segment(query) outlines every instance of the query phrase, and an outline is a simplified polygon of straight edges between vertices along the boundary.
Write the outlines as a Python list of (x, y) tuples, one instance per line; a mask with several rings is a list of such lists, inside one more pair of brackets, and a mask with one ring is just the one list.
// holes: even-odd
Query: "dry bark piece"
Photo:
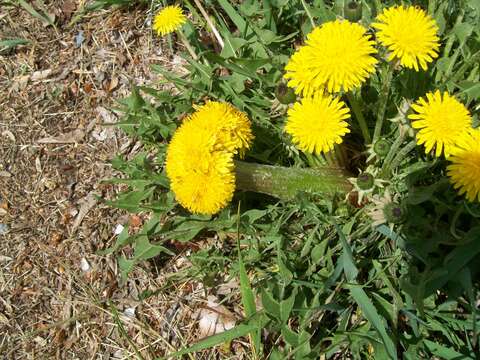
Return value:
[(81, 201), (81, 206), (79, 211), (72, 226), (72, 232), (74, 232), (80, 225), (87, 213), (94, 207), (97, 202), (97, 201), (96, 197), (94, 193), (90, 193), (88, 196)]
[(81, 129), (77, 129), (70, 132), (60, 135), (56, 137), (48, 137), (37, 140), (37, 143), (44, 144), (57, 144), (74, 143), (78, 143), (83, 140), (85, 136), (85, 132)]

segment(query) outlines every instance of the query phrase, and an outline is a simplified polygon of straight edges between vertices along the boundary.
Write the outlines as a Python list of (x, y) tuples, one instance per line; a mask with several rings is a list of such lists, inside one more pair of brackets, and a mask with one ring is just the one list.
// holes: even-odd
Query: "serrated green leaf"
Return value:
[(141, 209), (141, 202), (146, 199), (152, 195), (155, 189), (156, 188), (152, 187), (145, 190), (131, 191), (126, 193), (120, 194), (116, 200), (112, 201), (107, 200), (106, 203), (111, 206), (127, 210), (131, 212), (139, 212)]
[(102, 250), (97, 251), (98, 256), (99, 255), (106, 255), (112, 253), (116, 251), (130, 242), (133, 239), (129, 236), (128, 229), (128, 225), (123, 228), (123, 229), (121, 233), (119, 234), (115, 243), (112, 247)]
[(462, 81), (457, 85), (461, 90), (461, 94), (466, 94), (469, 98), (477, 100), (480, 99), (480, 83), (472, 81)]
[(433, 277), (428, 280), (425, 286), (425, 296), (427, 296), (439, 289), (458, 274), (464, 266), (465, 266), (480, 253), (480, 234), (480, 227), (477, 227), (470, 230), (468, 234), (466, 235), (464, 240), (466, 244), (457, 247), (448, 254), (446, 258), (441, 272), (438, 272), (438, 275)]
[(28, 40), (19, 38), (15, 38), (11, 39), (8, 39), (0, 40), (0, 52), (14, 48), (19, 45), (25, 45), (31, 43)]
[(289, 318), (294, 305), (297, 293), (296, 287), (290, 297), (280, 302), (280, 318), (285, 324)]
[(266, 312), (275, 318), (275, 319), (280, 320), (281, 316), (280, 311), (280, 304), (275, 300), (270, 292), (262, 288), (260, 290), (262, 305)]
[(284, 339), (290, 346), (294, 347), (294, 348), (298, 346), (299, 340), (299, 335), (293, 331), (287, 326), (289, 325), (283, 325), (281, 329), (281, 333)]
[(424, 344), (433, 355), (435, 355), (444, 360), (455, 360), (464, 359), (466, 360), (471, 359), (475, 359), (474, 355), (470, 356), (466, 356), (466, 355), (458, 352), (453, 349), (429, 340), (424, 340)]
[(338, 235), (341, 241), (343, 249), (342, 254), (338, 262), (343, 265), (342, 266), (346, 277), (348, 282), (353, 282), (356, 278), (358, 274), (358, 270), (355, 265), (351, 248), (347, 241), (347, 240), (343, 232), (335, 221), (336, 220), (332, 219)]

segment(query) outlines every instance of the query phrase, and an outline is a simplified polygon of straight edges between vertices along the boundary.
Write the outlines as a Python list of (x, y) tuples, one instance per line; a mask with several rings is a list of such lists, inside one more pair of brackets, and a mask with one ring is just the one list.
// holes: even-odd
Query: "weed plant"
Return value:
[[(173, 242), (192, 242), (217, 235), (222, 245), (192, 252), (190, 268), (171, 277), (171, 281), (201, 280), (207, 290), (215, 288), (222, 277), (239, 279), (240, 289), (224, 301), (230, 303), (241, 300), (245, 318), (235, 328), (205, 339), (174, 354), (179, 356), (249, 335), (253, 357), (275, 359), (362, 358), (389, 359), (476, 359), (480, 353), (479, 338), (480, 205), (478, 199), (470, 202), (454, 188), (447, 174), (448, 159), (428, 151), (415, 140), (419, 130), (412, 128), (412, 103), (429, 92), (448, 92), (466, 107), (471, 115), (472, 128), (479, 126), (480, 2), (476, 0), (401, 1), (424, 9), (437, 23), (439, 40), (438, 57), (418, 71), (387, 60), (387, 50), (377, 43), (375, 72), (360, 86), (348, 92), (339, 91), (338, 97), (351, 109), (350, 130), (333, 152), (314, 155), (300, 150), (285, 131), (288, 110), (298, 98), (283, 77), (290, 58), (314, 28), (341, 17), (363, 25), (371, 36), (378, 34), (371, 25), (383, 10), (401, 2), (370, 0), (353, 3), (340, 0), (184, 1), (180, 4), (188, 19), (179, 32), (166, 35), (185, 44), (185, 74), (174, 73), (157, 64), (152, 67), (172, 90), (158, 90), (158, 85), (134, 87), (131, 95), (120, 102), (124, 117), (119, 125), (129, 136), (144, 143), (144, 151), (131, 159), (117, 157), (112, 164), (126, 176), (111, 182), (127, 184), (129, 189), (108, 204), (134, 213), (149, 212), (151, 218), (136, 235), (125, 229), (107, 253), (117, 253), (123, 278), (141, 261), (176, 252), (169, 244)], [(231, 103), (249, 116), (255, 138), (242, 163), (281, 167), (287, 171), (341, 169), (340, 181), (348, 182), (349, 190), (326, 194), (308, 187), (295, 189), (289, 196), (280, 196), (274, 191), (243, 191), (239, 185), (231, 202), (216, 215), (192, 214), (177, 203), (164, 167), (168, 143), (184, 118), (207, 100)], [(133, 255), (127, 257), (121, 250), (126, 246), (133, 246)]]

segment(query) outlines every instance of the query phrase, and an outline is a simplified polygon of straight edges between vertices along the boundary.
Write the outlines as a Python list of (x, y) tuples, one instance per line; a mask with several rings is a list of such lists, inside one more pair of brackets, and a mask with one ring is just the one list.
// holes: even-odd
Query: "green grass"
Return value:
[[(188, 75), (179, 75), (156, 64), (151, 68), (177, 89), (176, 94), (146, 86), (134, 88), (130, 97), (119, 102), (125, 114), (119, 126), (129, 135), (142, 141), (147, 151), (130, 160), (115, 158), (113, 165), (127, 176), (112, 181), (127, 184), (130, 189), (108, 204), (134, 212), (152, 212), (151, 219), (138, 234), (131, 236), (124, 232), (110, 251), (117, 252), (125, 246), (134, 247), (133, 256), (119, 258), (123, 276), (141, 261), (172, 252), (166, 244), (170, 241), (192, 242), (217, 234), (224, 244), (219, 247), (203, 248), (190, 255), (191, 270), (177, 275), (178, 279), (202, 281), (207, 289), (215, 290), (218, 273), (239, 279), (240, 287), (228, 301), (242, 303), (245, 320), (233, 329), (205, 339), (171, 356), (180, 356), (249, 335), (253, 357), (276, 359), (315, 359), (322, 355), (329, 358), (382, 359), (405, 358), (475, 359), (479, 351), (478, 316), (480, 237), (480, 204), (466, 202), (445, 179), (446, 161), (425, 154), (408, 133), (400, 132), (398, 124), (408, 125), (404, 105), (433, 89), (448, 90), (468, 107), (473, 116), (473, 125), (478, 127), (480, 20), (479, 1), (417, 1), (412, 3), (428, 10), (440, 26), (441, 47), (439, 58), (430, 65), (428, 71), (419, 73), (405, 69), (394, 70), (382, 59), (377, 72), (356, 94), (357, 116), (361, 113), (366, 121), (362, 128), (353, 126), (353, 133), (345, 139), (344, 170), (354, 174), (359, 169), (374, 174), (379, 181), (373, 190), (365, 194), (367, 202), (361, 206), (346, 200), (344, 194), (327, 198), (315, 191), (299, 192), (285, 200), (238, 190), (230, 206), (214, 216), (191, 215), (176, 203), (163, 168), (167, 144), (182, 118), (193, 111), (192, 104), (201, 103), (207, 98), (227, 101), (249, 114), (256, 138), (244, 161), (284, 167), (315, 168), (331, 160), (308, 156), (296, 151), (283, 131), (287, 107), (275, 100), (275, 91), (282, 80), (285, 65), (294, 50), (294, 42), (301, 43), (312, 27), (343, 15), (343, 1), (294, 1), (271, 0), (238, 2), (222, 0), (201, 3), (225, 45), (220, 51), (215, 36), (196, 3), (186, 1), (182, 4), (192, 17), (182, 30), (198, 56), (197, 60), (180, 51), (187, 64)], [(369, 213), (386, 190), (395, 197), (404, 215), (399, 223), (373, 227)], [(396, 3), (364, 0), (361, 21), (367, 27), (382, 7)], [(387, 155), (376, 155), (367, 145), (366, 132), (390, 145)], [(210, 33), (211, 41), (200, 41), (199, 29)], [(263, 309), (255, 308), (255, 297), (262, 299)], [(153, 96), (155, 103), (145, 100), (146, 95)]]

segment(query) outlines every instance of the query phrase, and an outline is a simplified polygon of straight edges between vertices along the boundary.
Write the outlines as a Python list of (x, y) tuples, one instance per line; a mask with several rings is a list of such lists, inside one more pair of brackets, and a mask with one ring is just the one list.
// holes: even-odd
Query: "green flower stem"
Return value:
[(384, 166), (382, 170), (382, 176), (390, 176), (390, 174), (391, 170), (396, 168), (410, 151), (414, 149), (416, 146), (416, 140), (413, 140), (410, 142), (399, 151), (394, 153), (397, 155), (389, 162), (385, 162)]
[(332, 167), (340, 167), (337, 156), (335, 152), (335, 149), (332, 150), (324, 154), (324, 156), (326, 160), (328, 165)]
[(194, 50), (189, 41), (180, 29), (176, 31), (176, 32), (183, 44), (191, 56), (194, 60), (198, 60), (198, 57)]
[(394, 62), (390, 62), (387, 66), (385, 70), (382, 89), (381, 88), (380, 100), (374, 132), (373, 139), (373, 143), (375, 143), (381, 135), (384, 120), (389, 96), (391, 83), (392, 81), (395, 64)]
[(396, 139), (390, 148), (390, 149), (387, 155), (384, 160), (383, 167), (381, 175), (384, 176), (387, 174), (390, 168), (390, 164), (392, 160), (397, 153), (399, 148), (403, 142), (405, 138), (406, 133), (400, 130), (399, 129), (397, 138)]
[(352, 186), (347, 179), (347, 175), (343, 169), (326, 167), (313, 169), (297, 168), (291, 168), (250, 163), (239, 161), (235, 161), (236, 183), (237, 189), (267, 194), (280, 199), (288, 200), (292, 199), (300, 192), (314, 192), (332, 196), (337, 193), (346, 193), (351, 190)]
[(301, 0), (302, 6), (303, 6), (308, 17), (313, 28), (315, 28), (316, 25), (312, 15), (310, 11), (309, 7), (306, 3), (305, 0)]
[(360, 127), (363, 136), (365, 141), (367, 144), (371, 143), (371, 138), (368, 127), (360, 107), (358, 102), (353, 93), (351, 92), (347, 92), (346, 95), (354, 114)]
[(374, 0), (374, 7), (372, 15), (372, 17), (376, 17), (378, 14), (382, 12), (382, 8), (383, 8), (381, 1), (382, 0)]
[[(474, 64), (476, 61), (478, 66), (478, 62), (480, 59), (480, 51), (477, 51), (476, 53), (472, 55), (469, 59), (463, 62), (463, 63), (456, 72), (456, 73), (451, 76), (450, 78), (445, 78), (444, 82), (452, 81), (453, 83), (457, 83), (464, 74), (467, 69), (473, 64)], [(469, 73), (472, 74), (473, 70)]]
[(336, 155), (340, 165), (340, 167), (345, 168), (346, 168), (348, 164), (348, 160), (346, 150), (344, 142), (339, 144), (335, 144), (334, 146)]
[(428, 7), (427, 12), (430, 16), (434, 17), (436, 8), (437, 8), (437, 0), (429, 0), (428, 3)]
[(306, 152), (304, 154), (307, 160), (308, 164), (311, 168), (323, 167), (328, 165), (327, 161), (323, 155), (322, 154), (318, 155), (314, 155)]
[(221, 48), (223, 49), (224, 45), (224, 42), (219, 32), (215, 26), (199, 0), (193, 0), (196, 6), (197, 6), (205, 20), (209, 26), (213, 33)]
[(400, 164), (408, 153), (417, 147), (416, 140), (413, 140), (406, 145), (406, 146), (401, 149), (392, 161), (389, 167), (390, 169), (394, 169), (400, 165)]

